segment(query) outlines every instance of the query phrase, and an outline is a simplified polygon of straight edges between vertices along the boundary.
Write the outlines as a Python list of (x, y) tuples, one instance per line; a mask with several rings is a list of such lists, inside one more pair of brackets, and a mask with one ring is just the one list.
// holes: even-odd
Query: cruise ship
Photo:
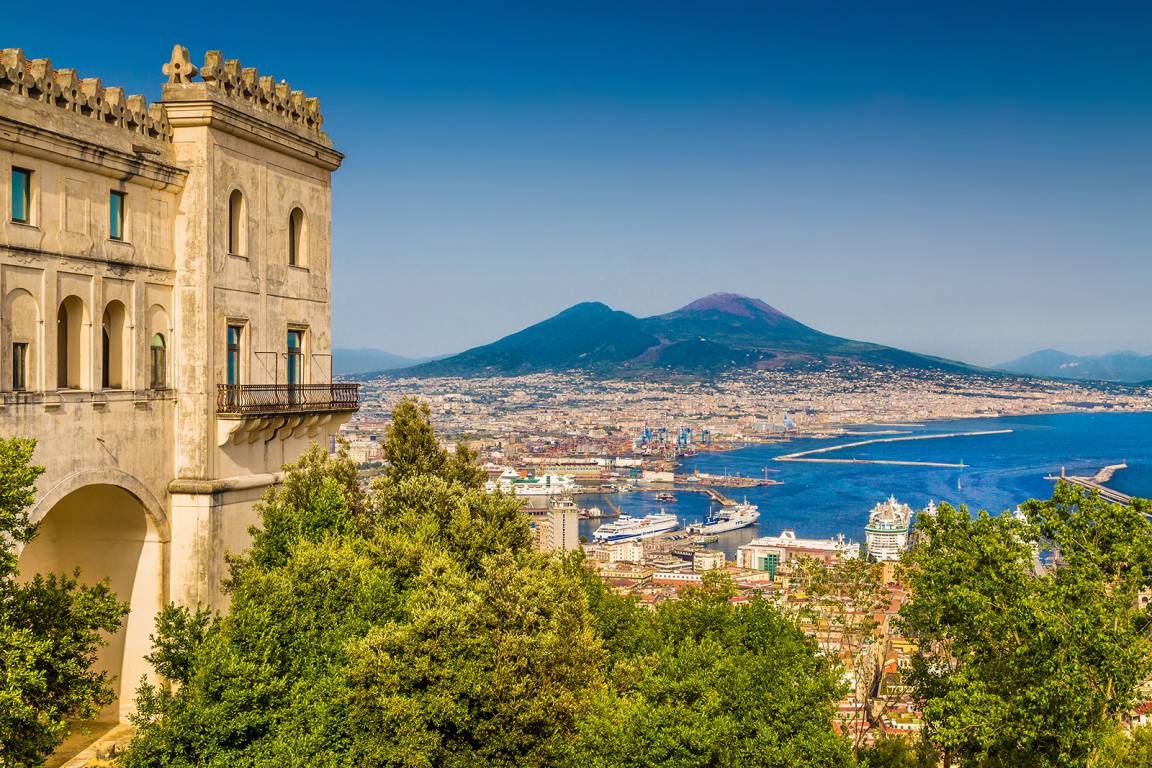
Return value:
[(672, 514), (660, 513), (643, 517), (623, 516), (613, 522), (602, 525), (593, 533), (593, 540), (598, 543), (602, 543), (649, 538), (667, 532), (674, 530), (679, 527), (679, 522), (676, 516)]
[(909, 505), (899, 502), (891, 495), (888, 500), (877, 504), (870, 513), (869, 520), (865, 530), (868, 553), (878, 561), (897, 561), (908, 544), (908, 535), (913, 513)]
[(746, 499), (744, 502), (731, 506), (725, 506), (715, 513), (710, 515), (703, 523), (690, 525), (686, 529), (688, 533), (697, 534), (717, 534), (740, 529), (753, 525), (758, 521), (760, 514), (757, 505), (748, 503)]

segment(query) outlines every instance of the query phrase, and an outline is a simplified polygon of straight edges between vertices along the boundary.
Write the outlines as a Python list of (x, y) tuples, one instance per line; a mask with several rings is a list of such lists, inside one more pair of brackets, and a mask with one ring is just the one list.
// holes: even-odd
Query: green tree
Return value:
[(885, 736), (878, 739), (871, 745), (858, 748), (856, 752), (859, 768), (937, 768), (939, 761), (939, 755), (924, 739), (913, 739), (900, 736)]
[(114, 698), (108, 674), (91, 670), (99, 647), (118, 627), (128, 608), (117, 601), (105, 582), (90, 587), (79, 583), (79, 572), (72, 575), (37, 574), (22, 582), (18, 577), (19, 548), (35, 539), (37, 530), (27, 514), (35, 494), (35, 482), (44, 469), (31, 464), (35, 441), (0, 438), (0, 671), (4, 682), (0, 690), (0, 765), (16, 767), (38, 765), (67, 736), (70, 719), (90, 717)]
[(355, 765), (424, 766), (555, 766), (592, 694), (602, 686), (601, 647), (594, 634), (580, 583), (566, 574), (560, 565), (541, 556), (506, 553), (485, 558), (481, 573), (471, 574), (448, 560), (428, 562), (405, 601), (410, 620), (375, 628), (350, 650), (353, 657), (348, 676), (349, 716), (358, 725), (351, 737), (350, 757)]
[[(600, 648), (593, 634), (582, 585), (563, 564), (530, 552), (528, 527), (516, 498), (483, 492), (448, 461), (425, 461), (435, 440), (423, 440), (424, 449), (392, 452), (416, 458), (377, 482), (363, 497), (348, 459), (315, 449), (287, 468), (285, 482), (262, 499), (251, 551), (231, 559), (231, 612), (215, 621), (204, 613), (170, 607), (161, 618), (151, 659), (172, 686), (142, 686), (138, 700), (138, 735), (122, 761), (126, 766), (273, 765), (548, 765), (600, 674)], [(394, 426), (389, 441), (412, 447), (431, 434), (426, 415), (408, 402)]]
[(1140, 726), (1132, 729), (1130, 733), (1125, 733), (1118, 728), (1112, 735), (1107, 738), (1102, 749), (1099, 764), (1111, 768), (1146, 768), (1152, 765), (1152, 726)]
[(732, 586), (722, 574), (715, 575), (702, 588), (684, 590), (680, 600), (662, 603), (654, 612), (644, 611), (591, 582), (588, 587), (600, 594), (591, 602), (610, 654), (609, 683), (581, 723), (580, 733), (572, 748), (571, 764), (596, 768), (658, 766), (669, 768), (812, 766), (850, 766), (853, 760), (849, 742), (832, 730), (834, 703), (844, 691), (835, 667), (815, 652), (815, 644), (797, 629), (794, 621), (759, 596), (743, 607), (731, 605)]
[(387, 428), (383, 452), (388, 465), (383, 477), (391, 481), (399, 481), (409, 477), (434, 475), (473, 488), (482, 488), (487, 476), (477, 464), (477, 455), (463, 442), (458, 442), (454, 452), (449, 452), (442, 448), (431, 423), (429, 406), (414, 398), (404, 397), (394, 407), (391, 421)]
[[(1139, 606), (1138, 593), (1152, 585), (1152, 527), (1142, 513), (1150, 511), (1146, 501), (1124, 507), (1104, 502), (1096, 495), (1060, 482), (1051, 500), (1025, 503), (1023, 520), (1010, 515), (970, 517), (966, 510), (942, 505), (936, 515), (921, 517), (916, 524), (917, 542), (906, 555), (907, 579), (914, 598), (901, 608), (905, 634), (920, 644), (909, 679), (921, 704), (928, 737), (944, 753), (946, 762), (985, 766), (1100, 766), (1101, 748), (1122, 713), (1132, 705), (1137, 686), (1152, 674), (1149, 610)], [(1037, 552), (1056, 552), (1059, 564), (1048, 568), (1037, 566)]]

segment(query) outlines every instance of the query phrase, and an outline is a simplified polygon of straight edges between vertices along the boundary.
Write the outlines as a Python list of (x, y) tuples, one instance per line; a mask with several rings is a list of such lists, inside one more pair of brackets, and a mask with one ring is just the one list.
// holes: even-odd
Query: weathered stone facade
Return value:
[(256, 499), (312, 441), (326, 441), (358, 404), (354, 386), (330, 381), (330, 182), (342, 159), (324, 132), (318, 101), (211, 51), (197, 68), (183, 47), (175, 46), (159, 104), (137, 97), (11, 48), (0, 53), (0, 386), (0, 434), (37, 437), (37, 461), (46, 467), (33, 512), (43, 531), (20, 555), (26, 572), (81, 569), (85, 579), (108, 578), (133, 612), (99, 662), (117, 675), (121, 698), (105, 715), (122, 718), (130, 709), (157, 609), (170, 601), (223, 608), (224, 553), (244, 549)]

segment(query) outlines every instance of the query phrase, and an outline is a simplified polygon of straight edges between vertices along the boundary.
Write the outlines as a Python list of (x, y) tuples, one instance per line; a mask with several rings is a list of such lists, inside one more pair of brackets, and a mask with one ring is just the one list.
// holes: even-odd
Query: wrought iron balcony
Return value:
[(359, 383), (334, 382), (323, 384), (268, 384), (218, 385), (217, 413), (226, 416), (245, 417), (352, 412), (359, 408)]

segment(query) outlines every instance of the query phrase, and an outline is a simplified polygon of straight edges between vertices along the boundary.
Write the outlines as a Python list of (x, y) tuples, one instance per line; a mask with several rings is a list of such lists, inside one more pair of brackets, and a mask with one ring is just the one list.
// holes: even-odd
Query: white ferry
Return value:
[(760, 514), (757, 505), (748, 503), (746, 499), (743, 503), (723, 507), (713, 515), (709, 516), (703, 523), (687, 526), (687, 532), (693, 534), (717, 534), (740, 529), (753, 525), (758, 521)]
[(661, 513), (643, 517), (623, 516), (613, 522), (602, 525), (593, 533), (593, 541), (601, 543), (649, 538), (679, 528), (679, 522), (676, 516), (671, 514)]

